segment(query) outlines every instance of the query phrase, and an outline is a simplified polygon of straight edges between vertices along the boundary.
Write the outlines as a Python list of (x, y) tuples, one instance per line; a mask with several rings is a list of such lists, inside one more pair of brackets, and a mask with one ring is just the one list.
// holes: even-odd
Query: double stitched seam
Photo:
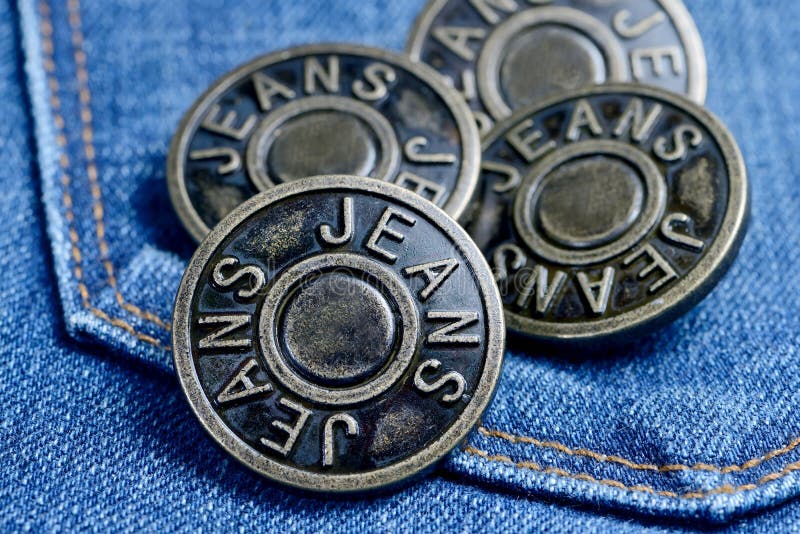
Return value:
[(83, 307), (100, 319), (131, 334), (142, 341), (166, 350), (171, 350), (155, 338), (140, 332), (127, 322), (121, 319), (112, 317), (104, 311), (91, 304), (91, 297), (83, 277), (83, 254), (80, 247), (80, 239), (75, 224), (74, 204), (70, 191), (72, 184), (72, 180), (70, 172), (70, 160), (65, 150), (67, 143), (67, 138), (65, 132), (65, 122), (61, 109), (61, 101), (59, 96), (60, 86), (56, 77), (56, 69), (54, 57), (52, 14), (49, 4), (46, 0), (40, 3), (40, 14), (42, 18), (40, 25), (40, 31), (42, 39), (43, 62), (50, 94), (50, 102), (53, 113), (53, 120), (56, 132), (56, 141), (61, 150), (59, 161), (61, 172), (62, 200), (68, 225), (68, 230), (71, 248), (71, 254), (74, 265), (73, 271), (76, 279)]
[(699, 463), (691, 465), (677, 464), (658, 465), (643, 463), (637, 463), (616, 455), (608, 455), (585, 449), (574, 449), (558, 442), (540, 440), (532, 437), (520, 436), (497, 430), (491, 430), (481, 425), (478, 430), (481, 434), (487, 437), (504, 440), (516, 444), (529, 444), (541, 448), (552, 449), (568, 455), (584, 457), (603, 463), (615, 463), (634, 470), (648, 471), (662, 473), (667, 473), (685, 471), (704, 471), (724, 474), (739, 473), (756, 467), (768, 461), (791, 452), (800, 446), (800, 438), (795, 439), (787, 445), (773, 450), (761, 456), (749, 460), (741, 464), (735, 464), (721, 467), (705, 463)]
[[(110, 316), (91, 304), (91, 296), (83, 279), (83, 256), (80, 246), (80, 239), (74, 224), (75, 218), (71, 193), (70, 159), (64, 151), (67, 143), (64, 118), (61, 112), (60, 89), (55, 72), (52, 15), (48, 0), (43, 0), (40, 4), (43, 65), (46, 72), (57, 142), (62, 151), (58, 161), (61, 169), (62, 199), (67, 221), (75, 276), (83, 306), (97, 317), (147, 343), (168, 351), (172, 349), (151, 336), (140, 332), (124, 320)], [(84, 37), (81, 29), (80, 6), (79, 0), (68, 0), (69, 21), (78, 83), (83, 142), (92, 199), (98, 246), (109, 284), (114, 291), (116, 300), (123, 309), (168, 331), (172, 328), (168, 322), (126, 301), (119, 290), (105, 235), (104, 208), (98, 177), (93, 140), (91, 101), (86, 55), (82, 48)], [(800, 445), (800, 437), (785, 446), (740, 464), (721, 467), (701, 463), (690, 466), (677, 464), (659, 466), (637, 463), (615, 455), (607, 455), (584, 449), (573, 449), (560, 443), (535, 439), (480, 427), (479, 431), (485, 436), (515, 443), (531, 444), (540, 448), (550, 448), (569, 455), (586, 457), (600, 462), (620, 464), (631, 469), (665, 473), (689, 470), (696, 470), (723, 473), (734, 473), (750, 469), (793, 450)], [(657, 490), (648, 486), (639, 485), (629, 486), (615, 480), (599, 479), (584, 473), (572, 473), (556, 467), (542, 467), (531, 461), (515, 461), (505, 455), (493, 455), (467, 444), (465, 453), (516, 467), (617, 488), (683, 499), (696, 499), (717, 494), (729, 494), (752, 490), (762, 485), (779, 479), (800, 469), (800, 462), (790, 464), (781, 470), (763, 476), (755, 483), (735, 486), (724, 485), (712, 490), (680, 494), (675, 492)]]
[(586, 473), (574, 473), (559, 468), (549, 467), (543, 467), (532, 461), (516, 461), (505, 455), (494, 455), (469, 445), (464, 449), (467, 454), (482, 458), (488, 461), (509, 465), (519, 469), (529, 470), (571, 479), (585, 481), (624, 490), (680, 499), (700, 499), (714, 495), (727, 494), (734, 494), (754, 490), (770, 482), (781, 479), (793, 472), (800, 470), (800, 462), (791, 463), (779, 471), (768, 474), (762, 477), (755, 483), (736, 485), (725, 484), (711, 490), (682, 493), (661, 490), (645, 485), (627, 485), (613, 479), (599, 479)]
[(68, 17), (71, 30), (71, 39), (79, 89), (80, 119), (82, 124), (81, 137), (84, 147), (84, 153), (86, 160), (86, 170), (89, 181), (93, 205), (93, 215), (95, 222), (96, 234), (101, 260), (107, 275), (108, 284), (114, 292), (117, 303), (125, 310), (168, 331), (171, 327), (168, 322), (164, 321), (152, 313), (144, 310), (126, 301), (124, 297), (119, 290), (113, 264), (109, 256), (109, 248), (107, 243), (104, 219), (104, 207), (102, 193), (99, 183), (94, 141), (93, 117), (91, 107), (91, 92), (89, 86), (89, 77), (86, 54), (83, 48), (84, 38), (80, 13), (80, 0), (68, 0)]

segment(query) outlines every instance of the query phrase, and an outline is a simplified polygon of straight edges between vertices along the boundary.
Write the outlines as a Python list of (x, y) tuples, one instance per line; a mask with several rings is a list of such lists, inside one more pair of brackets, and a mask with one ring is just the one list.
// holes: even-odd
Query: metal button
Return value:
[(351, 174), (391, 181), (434, 202), (457, 219), (475, 191), (480, 153), (479, 136), (466, 105), (427, 67), (390, 52), (352, 45), (316, 45), (299, 47), (261, 57), (223, 76), (198, 100), (184, 118), (173, 141), (168, 162), (168, 183), (173, 204), (188, 231), (199, 240), (234, 208), (258, 192), (282, 184), (321, 174)]
[(680, 96), (659, 89), (623, 84), (584, 89), (521, 111), (497, 126), (484, 141), (482, 177), (468, 229), (491, 262), (504, 299), (507, 325), (514, 332), (554, 344), (571, 343), (586, 346), (625, 340), (677, 317), (703, 298), (724, 274), (736, 254), (745, 232), (748, 209), (748, 187), (743, 159), (730, 133), (708, 111)]
[(213, 229), (190, 262), (177, 296), (174, 318), (174, 359), (180, 382), (197, 416), (216, 441), (245, 465), (277, 481), (305, 489), (333, 491), (365, 490), (396, 483), (432, 465), (465, 438), (489, 403), (501, 369), (505, 331), (500, 297), (487, 262), (464, 230), (441, 210), (407, 190), (373, 179), (325, 175), (277, 186), (249, 200)]
[(629, 81), (658, 86), (687, 96), (699, 103), (704, 101), (706, 93), (706, 65), (702, 42), (690, 15), (680, 0), (622, 0), (618, 1), (548, 0), (528, 3), (513, 1), (432, 0), (421, 14), (409, 40), (408, 51), (413, 59), (434, 66), (463, 94), (474, 112), (482, 133), (487, 133), (495, 120), (509, 116), (513, 110), (561, 93), (594, 84)]

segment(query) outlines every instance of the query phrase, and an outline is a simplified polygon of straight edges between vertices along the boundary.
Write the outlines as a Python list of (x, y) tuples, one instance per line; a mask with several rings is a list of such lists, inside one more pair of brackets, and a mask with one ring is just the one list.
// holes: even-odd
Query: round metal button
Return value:
[(489, 266), (466, 232), (445, 213), (408, 190), (373, 179), (322, 175), (271, 188), (240, 206), (210, 232), (187, 267), (175, 304), (173, 340), (176, 371), (194, 412), (215, 440), (245, 465), (277, 481), (305, 489), (325, 491), (356, 491), (390, 485), (425, 469), (448, 453), (475, 425), (493, 395), (503, 357), (505, 331), (501, 300)]
[(588, 346), (623, 341), (673, 319), (701, 300), (725, 273), (736, 254), (745, 233), (748, 210), (748, 190), (745, 165), (734, 139), (721, 123), (707, 111), (684, 98), (661, 89), (621, 84), (583, 89), (518, 112), (497, 126), (484, 141), (481, 183), (467, 228), (491, 263), (504, 300), (507, 326), (514, 332), (554, 344), (568, 343)]
[(315, 45), (294, 48), (261, 57), (221, 77), (194, 105), (181, 122), (170, 149), (167, 174), (171, 200), (185, 227), (198, 241), (235, 207), (259, 192), (281, 184), (321, 174), (342, 174), (366, 176), (388, 181), (415, 192), (438, 205), (458, 219), (474, 193), (480, 155), (480, 138), (466, 105), (440, 79), (432, 69), (393, 53), (352, 45)]
[(687, 96), (702, 104), (706, 94), (706, 65), (702, 42), (690, 15), (680, 0), (622, 0), (618, 1), (546, 0), (528, 3), (515, 1), (431, 0), (419, 18), (409, 40), (408, 51), (413, 59), (431, 65), (444, 74), (453, 86), (460, 90), (472, 108), (482, 133), (487, 133), (494, 120), (505, 118), (515, 110), (554, 95), (594, 84), (629, 81), (658, 86)]

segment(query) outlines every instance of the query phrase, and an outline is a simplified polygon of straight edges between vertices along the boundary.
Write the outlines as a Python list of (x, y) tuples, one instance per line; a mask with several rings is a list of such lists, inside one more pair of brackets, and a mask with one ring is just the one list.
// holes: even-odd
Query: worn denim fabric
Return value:
[(316, 41), (349, 41), (400, 49), (423, 0), (188, 1), (80, 0), (0, 0), (0, 256), (4, 283), (0, 287), (0, 344), (3, 400), (0, 404), (0, 526), (8, 530), (109, 529), (302, 530), (601, 530), (672, 529), (714, 525), (783, 531), (798, 525), (800, 482), (800, 286), (797, 267), (800, 256), (800, 24), (800, 1), (694, 0), (688, 3), (704, 39), (709, 62), (709, 106), (732, 128), (748, 163), (753, 195), (751, 228), (739, 259), (721, 285), (689, 315), (632, 347), (598, 356), (573, 352), (546, 356), (533, 345), (509, 353), (497, 396), (477, 432), (432, 475), (387, 495), (328, 500), (286, 492), (240, 467), (206, 437), (182, 397), (171, 369), (169, 321), (175, 290), (194, 245), (171, 210), (164, 177), (167, 146), (181, 115), (211, 80), (253, 55), (294, 44)]

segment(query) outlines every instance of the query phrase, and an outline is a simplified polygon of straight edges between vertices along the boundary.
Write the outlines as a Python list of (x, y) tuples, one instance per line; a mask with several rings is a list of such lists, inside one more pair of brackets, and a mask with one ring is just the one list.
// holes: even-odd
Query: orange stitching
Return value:
[[(700, 470), (724, 473), (739, 472), (750, 469), (776, 457), (786, 454), (800, 446), (800, 437), (787, 445), (738, 465), (721, 467), (700, 463), (690, 466), (678, 464), (659, 466), (652, 464), (639, 464), (615, 455), (606, 455), (585, 449), (572, 449), (560, 443), (515, 435), (495, 430), (489, 430), (482, 426), (478, 429), (483, 435), (507, 440), (513, 443), (527, 443), (543, 448), (551, 448), (570, 455), (583, 456), (602, 462), (617, 463), (632, 469), (659, 472), (670, 472), (686, 470)], [(75, 50), (75, 58), (78, 69), (77, 78), (84, 86), (78, 95), (82, 104), (80, 115), (84, 125), (83, 136), (88, 163), (87, 172), (91, 181), (93, 198), (96, 203), (93, 211), (97, 224), (97, 232), (101, 254), (107, 255), (108, 249), (104, 236), (102, 197), (97, 180), (97, 169), (94, 163), (94, 154), (91, 104), (91, 94), (88, 88), (88, 71), (86, 67), (86, 53), (81, 50)], [(81, 254), (77, 234), (72, 225), (74, 220), (73, 205), (69, 192), (70, 178), (67, 173), (69, 162), (68, 156), (63, 153), (59, 161), (63, 171), (62, 182), (64, 189), (63, 200), (70, 228), (69, 233), (72, 246), (72, 255), (75, 263), (74, 270), (83, 305), (99, 318), (130, 333), (139, 339), (168, 351), (172, 348), (164, 345), (154, 338), (140, 332), (124, 321), (110, 317), (104, 312), (90, 305), (88, 290), (82, 280)], [(726, 493), (754, 489), (757, 485), (750, 484), (734, 487), (726, 485), (706, 493), (688, 493), (681, 496), (673, 492), (660, 492), (646, 486), (626, 486), (616, 481), (604, 479), (597, 479), (587, 474), (572, 474), (556, 468), (541, 468), (533, 462), (514, 462), (506, 456), (491, 455), (467, 444), (465, 451), (495, 461), (501, 461), (522, 468), (532, 469), (635, 491), (643, 491), (671, 497), (696, 498), (715, 493)], [(55, 126), (58, 131), (57, 142), (62, 147), (66, 145), (66, 138), (63, 133), (65, 121), (60, 113), (60, 99), (55, 93), (58, 89), (58, 83), (54, 76), (55, 66), (53, 55), (51, 12), (48, 3), (44, 0), (39, 4), (42, 18), (40, 30), (43, 38), (42, 48), (47, 57), (43, 58), (43, 66), (48, 75)], [(111, 262), (106, 258), (106, 270), (118, 301), (124, 308), (169, 330), (171, 326), (154, 315), (126, 302), (118, 290)], [(70, 23), (73, 28), (73, 46), (82, 46), (83, 36), (80, 27), (79, 0), (69, 0)], [(793, 471), (800, 469), (800, 462), (789, 465), (780, 472), (768, 474), (758, 481), (762, 484), (780, 478)]]
[(113, 264), (108, 256), (108, 246), (105, 238), (104, 211), (102, 195), (98, 180), (98, 172), (95, 161), (95, 149), (93, 143), (94, 136), (92, 124), (91, 101), (91, 93), (88, 87), (88, 70), (86, 64), (86, 53), (80, 49), (83, 45), (84, 38), (81, 30), (80, 5), (78, 0), (70, 0), (68, 4), (69, 16), (69, 22), (72, 29), (72, 41), (77, 69), (76, 75), (80, 85), (79, 98), (81, 104), (82, 138), (84, 145), (84, 150), (87, 160), (87, 172), (90, 182), (90, 187), (94, 205), (93, 212), (96, 224), (96, 233), (100, 250), (109, 284), (114, 291), (116, 300), (121, 307), (143, 319), (154, 323), (168, 331), (172, 328), (170, 324), (155, 315), (127, 302), (119, 290)]
[(665, 473), (690, 470), (715, 472), (725, 474), (741, 472), (758, 466), (765, 462), (790, 452), (800, 446), (800, 438), (795, 439), (787, 445), (771, 451), (759, 457), (754, 458), (740, 464), (736, 464), (720, 467), (705, 463), (698, 463), (693, 465), (673, 464), (661, 465), (637, 463), (619, 456), (602, 454), (586, 449), (573, 449), (563, 444), (552, 441), (545, 441), (530, 437), (519, 436), (496, 430), (490, 430), (482, 426), (477, 429), (482, 435), (505, 440), (514, 443), (521, 443), (530, 444), (542, 448), (550, 448), (569, 455), (586, 457), (601, 462), (616, 463), (635, 470), (641, 470)]
[(517, 468), (530, 470), (572, 479), (586, 481), (620, 489), (680, 499), (701, 499), (709, 496), (721, 494), (732, 494), (753, 490), (768, 483), (782, 478), (795, 471), (800, 470), (800, 462), (791, 463), (781, 470), (761, 477), (756, 483), (746, 484), (736, 486), (725, 484), (711, 490), (690, 492), (681, 494), (671, 491), (657, 490), (647, 485), (635, 485), (629, 486), (615, 480), (607, 479), (598, 479), (586, 473), (572, 473), (559, 468), (549, 467), (542, 467), (534, 462), (526, 461), (515, 461), (504, 455), (492, 455), (485, 451), (468, 445), (464, 450), (468, 454), (480, 457), (488, 461), (507, 464)]
[[(83, 280), (82, 257), (78, 234), (74, 227), (75, 218), (73, 208), (74, 204), (70, 193), (71, 179), (69, 172), (70, 159), (63, 153), (58, 160), (62, 171), (61, 182), (63, 188), (62, 201), (65, 208), (65, 216), (68, 222), (68, 230), (71, 246), (71, 254), (74, 264), (73, 270), (77, 283), (83, 307), (102, 320), (126, 331), (143, 341), (168, 351), (172, 349), (151, 336), (139, 332), (132, 326), (123, 320), (111, 317), (103, 311), (91, 305), (89, 291)], [(53, 48), (52, 36), (51, 9), (45, 0), (39, 4), (42, 18), (40, 29), (43, 41), (42, 50), (50, 56), (45, 58), (44, 65), (47, 75), (50, 92), (58, 91), (59, 85), (54, 75), (55, 71), (55, 65), (52, 55)], [(52, 93), (51, 102), (57, 134), (57, 139), (60, 146), (65, 146), (66, 140), (63, 129), (65, 123), (60, 106), (60, 99)]]
[(113, 318), (111, 317), (103, 311), (94, 307), (90, 307), (89, 310), (99, 318), (113, 325), (126, 331), (140, 340), (167, 351), (171, 351), (171, 347), (165, 345), (155, 338), (151, 336), (141, 333), (128, 323), (120, 319)]
[[(93, 142), (94, 136), (91, 107), (91, 94), (88, 84), (89, 78), (86, 55), (82, 48), (84, 41), (84, 36), (81, 28), (80, 5), (79, 0), (68, 0), (69, 22), (72, 32), (71, 40), (73, 47), (73, 54), (76, 65), (76, 75), (79, 85), (80, 114), (82, 125), (81, 137), (84, 144), (84, 151), (87, 162), (87, 171), (93, 203), (93, 214), (95, 221), (96, 234), (101, 257), (106, 272), (109, 285), (113, 289), (117, 303), (124, 309), (143, 319), (153, 323), (168, 331), (172, 330), (171, 325), (154, 314), (126, 301), (124, 297), (119, 290), (113, 264), (109, 256), (109, 248), (105, 237), (104, 210), (102, 194), (98, 179), (98, 171), (95, 160), (96, 152)], [(52, 41), (47, 47), (42, 49), (53, 50)]]

